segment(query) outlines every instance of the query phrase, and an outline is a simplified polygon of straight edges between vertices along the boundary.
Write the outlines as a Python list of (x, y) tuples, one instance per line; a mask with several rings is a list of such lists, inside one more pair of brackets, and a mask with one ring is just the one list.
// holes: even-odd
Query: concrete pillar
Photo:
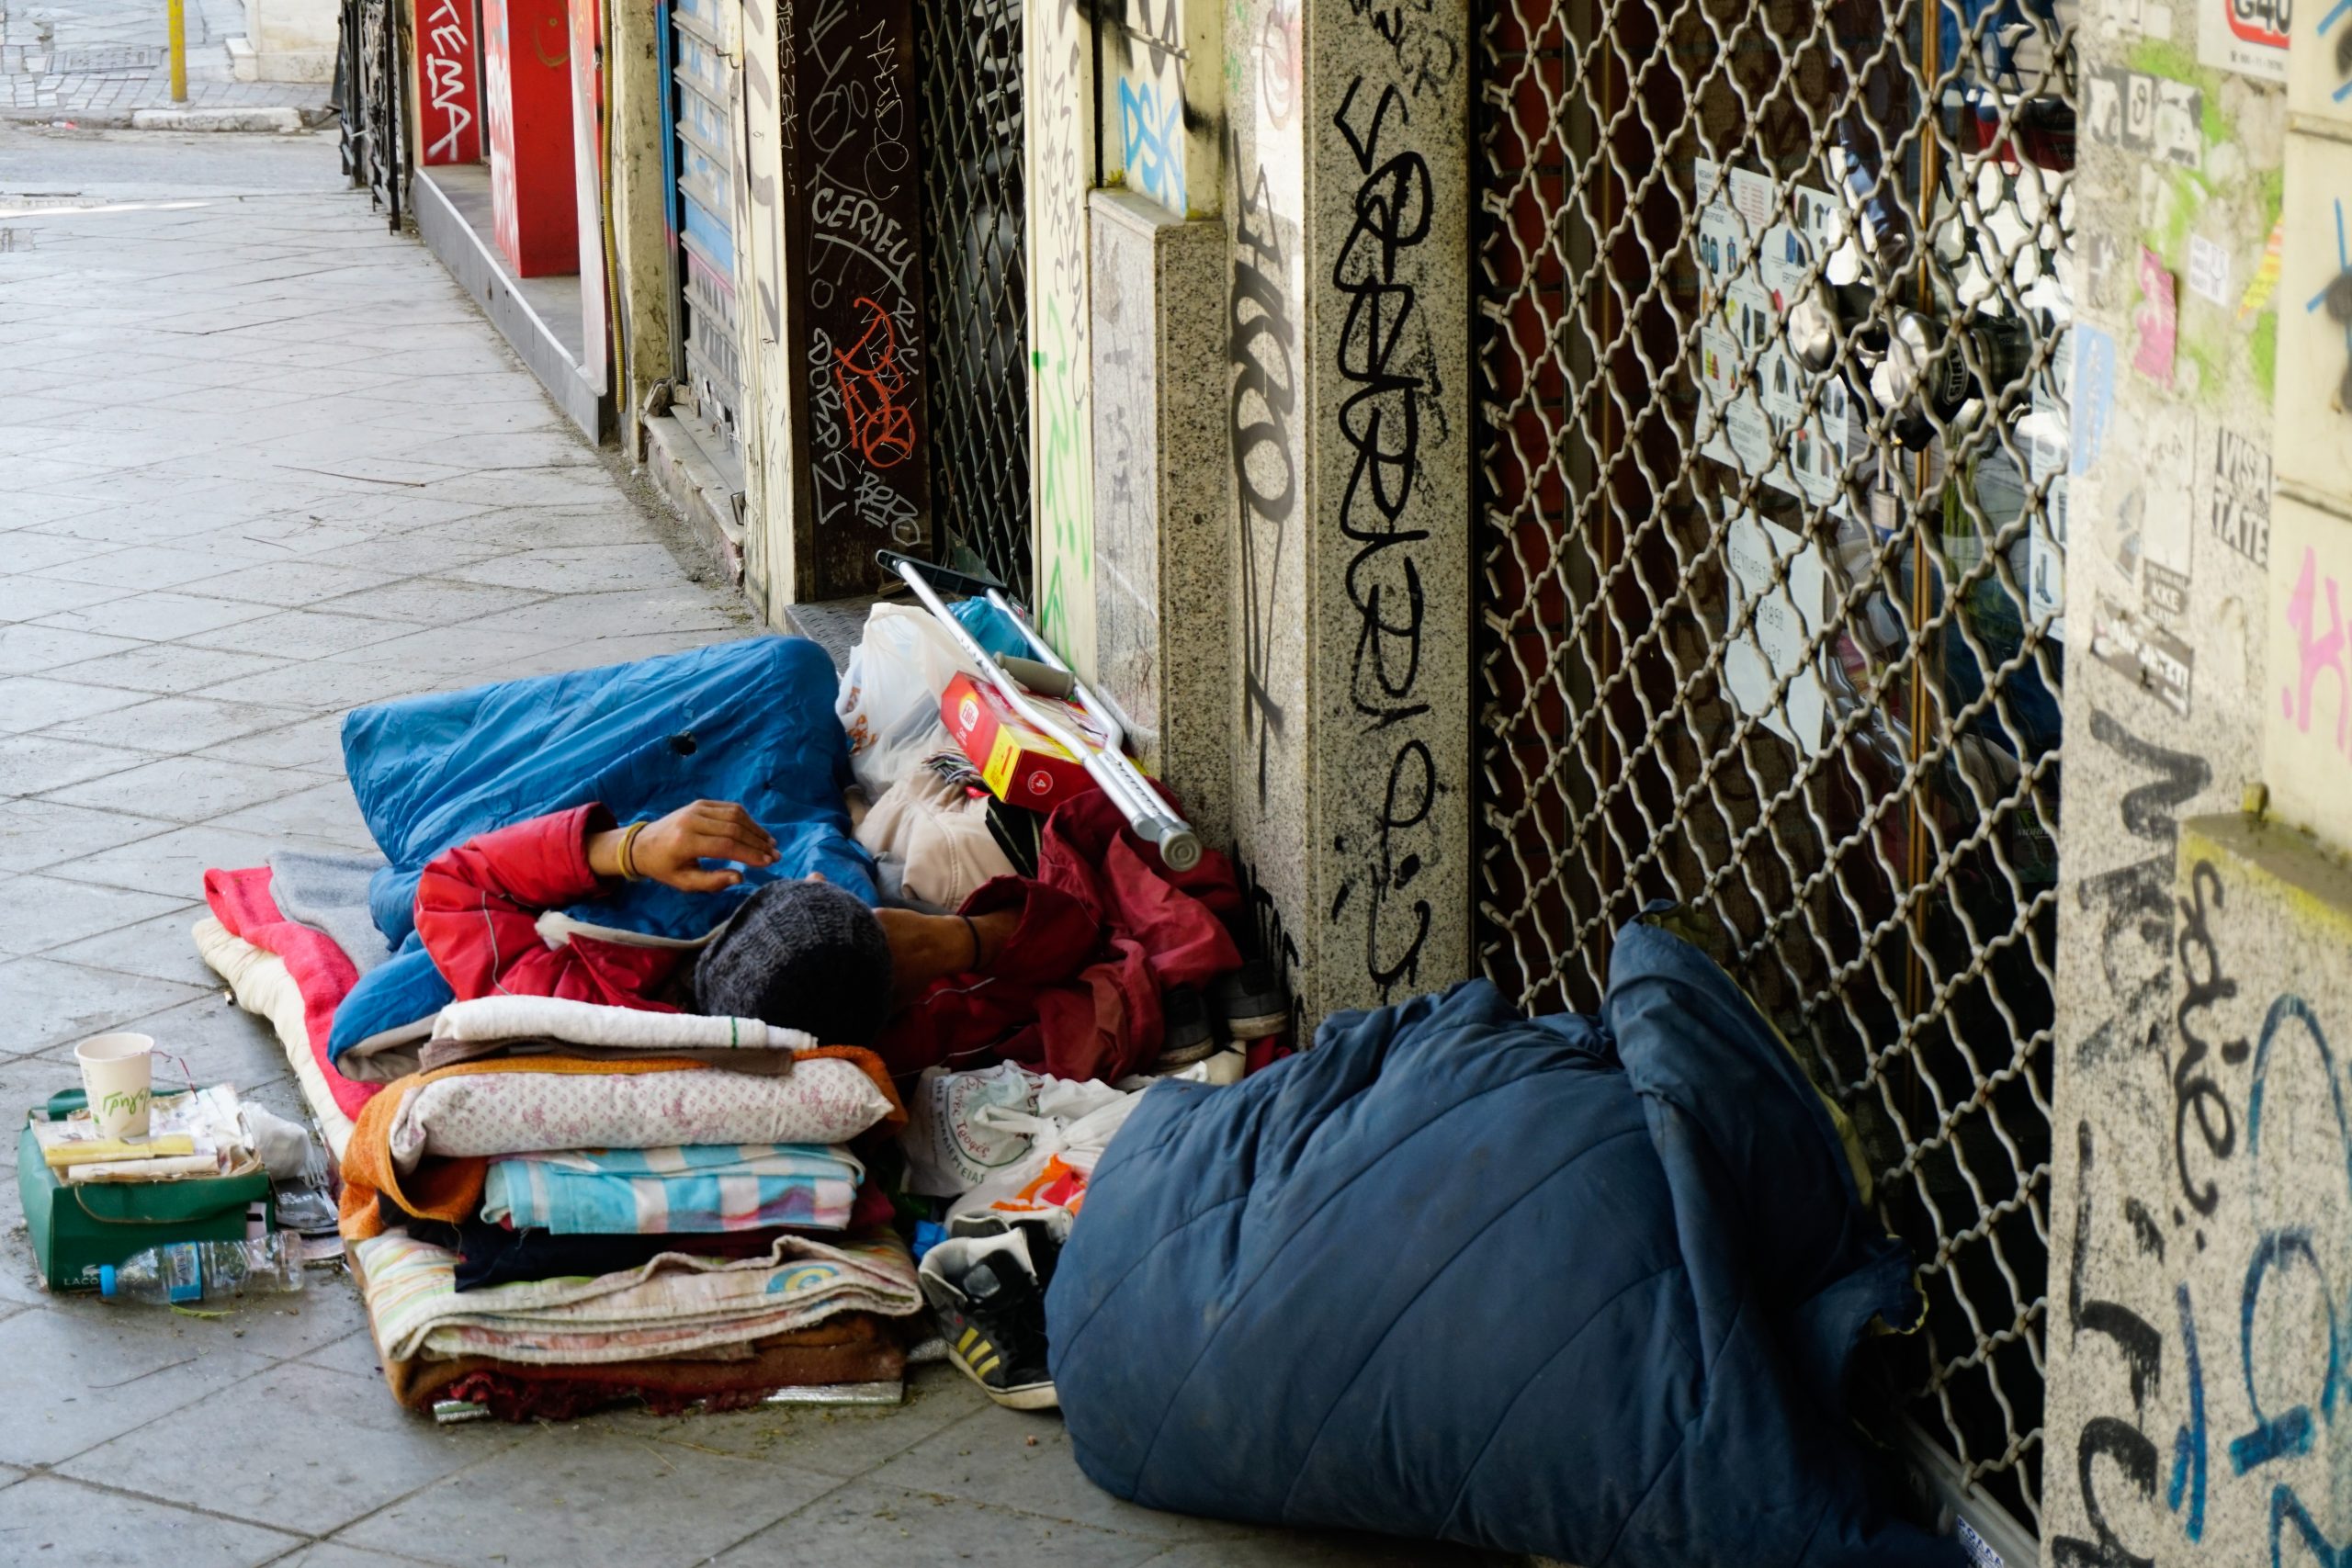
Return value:
[(674, 376), (673, 282), (662, 145), (670, 131), (663, 107), (658, 31), (664, 23), (662, 5), (639, 0), (614, 6), (609, 18), (612, 40), (605, 76), (610, 99), (613, 220), (616, 265), (616, 306), (630, 382), (616, 390), (617, 434), (625, 453), (639, 453), (639, 422), (648, 388)]
[(854, 6), (845, 0), (744, 8), (746, 164), (739, 206), (749, 244), (739, 239), (741, 320), (757, 420), (747, 420), (746, 492), (761, 543), (746, 551), (746, 572), (774, 623), (786, 603), (863, 594), (881, 581), (872, 557), (881, 547), (927, 553), (931, 532), (915, 90), (910, 0)]
[(1091, 344), (1094, 426), (1095, 604), (1100, 690), (1120, 705), (1145, 766), (1175, 788), (1194, 828), (1212, 844), (1229, 836), (1231, 642), (1227, 606), (1230, 578), (1223, 318), (1226, 251), (1224, 225), (1214, 220), (1184, 220), (1131, 190), (1100, 190), (1091, 196)]
[(2278, 47), (2288, 6), (2208, 6), (2193, 46), (2171, 40), (2172, 10), (2110, 8), (2078, 34), (2085, 128), (2073, 192), (2081, 231), (2073, 360), (2063, 857), (2057, 903), (2055, 1024), (2043, 1562), (2088, 1563), (2338, 1561), (2352, 1529), (2352, 1425), (2343, 1425), (2341, 1347), (2352, 1343), (2352, 1134), (2344, 1050), (2352, 1038), (2352, 804), (2344, 784), (2352, 679), (2338, 611), (2352, 571), (2346, 328), (2325, 310), (2330, 282), (2345, 270), (2340, 212), (2352, 197), (2352, 141), (2335, 104), (2352, 15), (2340, 6), (2293, 6), (2291, 51)]
[(1041, 631), (1083, 674), (1096, 670), (1091, 401), (1090, 390), (1088, 196), (1095, 182), (1094, 37), (1077, 0), (1037, 0), (1023, 17), (1026, 242), (1030, 370), (1031, 486), (1035, 606)]
[(1308, 1012), (1389, 1000), (1460, 978), (1471, 970), (1468, 345), (1467, 5), (1379, 12), (1340, 0), (1254, 0), (1234, 12), (1226, 29), (1228, 425), (1237, 674), (1232, 701), (1235, 840), (1268, 931)]
[(798, 452), (793, 427), (785, 343), (791, 340), (793, 294), (786, 288), (786, 210), (797, 198), (796, 142), (798, 120), (779, 84), (789, 64), (779, 31), (781, 6), (752, 2), (738, 8), (741, 41), (736, 175), (732, 188), (741, 407), (737, 411), (744, 471), (744, 587), (769, 626), (781, 626), (793, 593), (794, 469)]

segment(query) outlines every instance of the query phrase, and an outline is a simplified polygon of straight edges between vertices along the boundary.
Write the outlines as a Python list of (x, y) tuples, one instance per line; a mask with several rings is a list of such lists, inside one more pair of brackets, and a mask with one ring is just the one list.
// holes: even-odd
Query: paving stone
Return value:
[[(80, 1295), (52, 1298), (42, 1309), (0, 1320), (0, 1406), (11, 1414), (0, 1427), (0, 1460), (20, 1464), (53, 1464), (138, 1427), (162, 1421), (198, 1399), (251, 1378), (270, 1364), (263, 1358), (216, 1343), (213, 1336), (193, 1333), (202, 1322), (137, 1305), (112, 1303)], [(205, 1429), (200, 1423), (182, 1435), (194, 1438)]]
[(0, 677), (0, 732), (10, 733), (32, 730), (90, 716), (146, 700), (146, 693), (119, 691), (44, 677)]
[(198, 954), (190, 931), (208, 911), (200, 902), (190, 902), (141, 921), (50, 949), (46, 955), (62, 962), (200, 987), (217, 987), (220, 982)]
[(0, 871), (31, 871), (148, 840), (169, 829), (170, 824), (163, 820), (73, 806), (55, 801), (0, 798)]
[(194, 645), (292, 659), (312, 660), (396, 638), (420, 629), (411, 625), (391, 620), (324, 614), (305, 610), (284, 610), (259, 619), (186, 639)]
[(286, 707), (221, 700), (198, 694), (152, 699), (137, 705), (54, 725), (40, 732), (47, 737), (175, 753), (189, 751), (283, 726), (299, 715)]
[(263, 607), (232, 600), (159, 591), (51, 615), (31, 624), (155, 642), (168, 641), (195, 633), (211, 631), (267, 614)]
[[(82, 583), (18, 574), (8, 579), (0, 592), (0, 622), (36, 622), (62, 613), (123, 598), (124, 592), (111, 585)], [(17, 541), (11, 540), (6, 548), (12, 548)]]
[(288, 1550), (302, 1544), (299, 1537), (244, 1523), (103, 1492), (57, 1477), (37, 1475), (0, 1492), (0, 1535), (17, 1562), (135, 1562), (148, 1560), (159, 1544), (168, 1542), (173, 1568), (245, 1568), (279, 1559)]
[(1001, 1505), (1028, 1513), (1170, 1542), (1219, 1537), (1234, 1530), (1232, 1525), (1141, 1508), (1111, 1496), (1085, 1479), (1070, 1455), (1068, 1434), (1057, 1416), (1011, 1411), (985, 1404), (973, 1414), (874, 1470), (876, 1481), (913, 1490)]
[(0, 739), (0, 795), (33, 795), (144, 764), (154, 760), (152, 753), (35, 735), (12, 735)]
[[(442, 1427), (410, 1417), (389, 1399), (381, 1383), (316, 1365), (288, 1364), (269, 1368), (206, 1401), (206, 1427), (234, 1436), (232, 1442), (190, 1444), (187, 1432), (169, 1422), (140, 1428), (80, 1455), (60, 1469), (67, 1476), (309, 1534), (323, 1534), (516, 1441), (515, 1433), (476, 1426)], [(231, 1317), (202, 1325), (225, 1332), (256, 1304), (249, 1302)]]
[[(263, 834), (275, 833), (309, 840), (352, 853), (374, 853), (376, 848), (348, 783), (340, 777), (218, 818), (218, 825)], [(308, 782), (313, 775), (288, 770), (276, 773), (275, 777)]]
[[(238, 558), (180, 547), (151, 546), (135, 549), (91, 550), (86, 545), (56, 564), (39, 570), (38, 575), (75, 581), (112, 585), (132, 590), (157, 590), (172, 588), (220, 575), (240, 564)], [(77, 542), (62, 538), (55, 543), (70, 549)]]
[(529, 587), (544, 592), (568, 593), (625, 591), (677, 582), (681, 574), (676, 559), (661, 545), (647, 543), (526, 550), (449, 574), (464, 581), (502, 586)]
[(344, 715), (337, 711), (305, 719), (289, 726), (241, 738), (206, 749), (196, 755), (218, 757), (269, 767), (296, 769), (341, 778), (345, 772), (340, 736)]
[(154, 918), (187, 902), (136, 890), (115, 888), (35, 874), (10, 877), (0, 898), (0, 953), (20, 955), (40, 953)]
[(8, 998), (6, 1013), (0, 1016), (0, 1050), (36, 1052), (109, 1031), (142, 1015), (202, 994), (194, 987), (59, 962), (43, 955), (0, 960), (0, 996)]
[(675, 1441), (847, 1478), (857, 1476), (972, 1414), (988, 1402), (972, 1382), (951, 1368), (936, 1364), (910, 1370), (906, 1404), (880, 1409), (765, 1406), (718, 1416), (693, 1416), (659, 1421), (635, 1416), (603, 1418), (661, 1441)]
[(61, 668), (55, 674), (80, 682), (156, 694), (179, 694), (246, 676), (284, 668), (288, 660), (172, 643), (150, 644)]
[[(207, 869), (252, 867), (266, 864), (270, 853), (286, 844), (285, 835), (266, 836), (233, 830), (208, 823), (169, 830), (114, 848), (46, 864), (44, 868), (57, 876), (140, 889), (181, 897), (200, 892), (203, 874)], [(0, 806), (0, 821), (5, 821), (5, 806)]]
[(53, 670), (59, 666), (135, 647), (131, 639), (23, 623), (0, 626), (0, 674), (27, 674)]
[(362, 1520), (338, 1534), (342, 1542), (402, 1552), (467, 1568), (496, 1558), (511, 1568), (575, 1568), (581, 1563), (697, 1564), (842, 1483), (833, 1477), (667, 1445), (574, 1424), (554, 1427), (498, 1455)]
[(192, 823), (221, 818), (237, 810), (298, 792), (308, 781), (309, 775), (215, 759), (174, 757), (51, 792), (46, 798), (110, 810), (130, 811), (142, 807), (169, 818)]
[(836, 1568), (840, 1564), (954, 1562), (978, 1568), (1118, 1568), (1157, 1560), (1165, 1549), (1164, 1542), (1114, 1533), (958, 1499), (925, 1495), (865, 1479), (844, 1485), (718, 1557), (718, 1568)]

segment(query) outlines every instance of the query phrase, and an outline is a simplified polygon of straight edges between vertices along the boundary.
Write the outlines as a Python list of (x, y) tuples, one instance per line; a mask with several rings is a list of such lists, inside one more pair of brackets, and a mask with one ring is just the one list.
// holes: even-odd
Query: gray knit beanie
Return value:
[(695, 1010), (705, 1014), (754, 1018), (775, 1026), (803, 1030), (825, 1044), (865, 1045), (877, 1034), (888, 1017), (893, 964), (886, 934), (873, 913), (855, 895), (820, 881), (776, 881), (756, 891), (698, 960), (692, 981)]

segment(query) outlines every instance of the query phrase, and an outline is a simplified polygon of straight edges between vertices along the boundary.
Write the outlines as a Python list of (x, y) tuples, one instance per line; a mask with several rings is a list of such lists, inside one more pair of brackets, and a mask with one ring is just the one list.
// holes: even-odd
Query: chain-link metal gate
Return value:
[(1651, 898), (1672, 898), (1711, 918), (1727, 964), (1863, 1134), (1883, 1213), (1914, 1250), (1928, 1310), (1924, 1331), (1885, 1342), (1889, 1427), (1906, 1415), (2028, 1531), (2039, 1526), (2064, 511), (2074, 107), (2071, 0), (1480, 0), (1477, 396), (1481, 447), (1481, 952), (1485, 970), (1530, 1006), (1595, 1006), (1613, 931)]
[(942, 561), (986, 570), (1026, 597), (1029, 581), (1027, 368), (1023, 145), (1022, 0), (916, 0), (917, 64), (922, 128), (923, 231), (932, 446), (932, 500)]

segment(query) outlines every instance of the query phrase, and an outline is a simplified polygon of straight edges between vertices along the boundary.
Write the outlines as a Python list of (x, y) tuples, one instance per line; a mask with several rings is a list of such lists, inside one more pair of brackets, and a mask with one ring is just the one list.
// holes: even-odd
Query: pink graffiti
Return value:
[(2346, 635), (2340, 608), (2338, 581), (2331, 576), (2324, 580), (2327, 626), (2325, 636), (2316, 636), (2319, 576), (2313, 548), (2306, 546), (2300, 573), (2288, 603), (2287, 620), (2298, 634), (2297, 683), (2281, 687), (2282, 714), (2302, 733), (2309, 734), (2313, 705), (2313, 688), (2321, 673), (2334, 674), (2338, 691), (2335, 744), (2340, 752), (2346, 747), (2347, 724), (2352, 718), (2352, 678), (2348, 678), (2345, 656)]

